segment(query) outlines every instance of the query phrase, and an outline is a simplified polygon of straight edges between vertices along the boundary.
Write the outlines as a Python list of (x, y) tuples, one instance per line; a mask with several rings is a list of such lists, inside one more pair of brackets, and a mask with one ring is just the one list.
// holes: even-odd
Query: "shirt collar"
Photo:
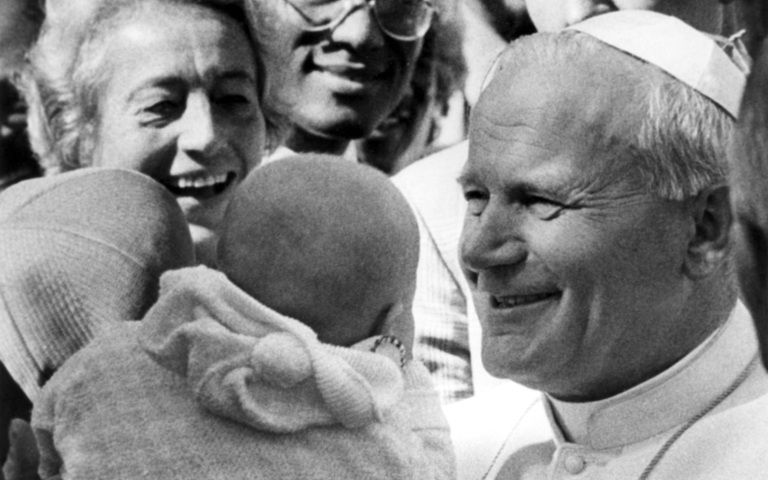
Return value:
[[(597, 449), (614, 448), (644, 440), (668, 430), (688, 420), (693, 413), (703, 410), (736, 379), (756, 355), (758, 347), (750, 316), (743, 304), (739, 301), (726, 323), (704, 342), (668, 370), (629, 390), (613, 397), (595, 402), (569, 403), (547, 397), (547, 413), (556, 438), (559, 442), (565, 441), (564, 430), (573, 442)], [(565, 428), (560, 429), (557, 422)]]

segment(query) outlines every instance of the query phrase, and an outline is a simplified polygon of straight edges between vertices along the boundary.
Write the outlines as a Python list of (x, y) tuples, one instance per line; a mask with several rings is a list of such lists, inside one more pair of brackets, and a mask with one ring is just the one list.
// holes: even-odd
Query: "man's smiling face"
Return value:
[(416, 58), (420, 52), (422, 41), (399, 41), (388, 36), (380, 29), (371, 7), (362, 6), (354, 10), (335, 28), (318, 32), (308, 32), (298, 10), (284, 0), (269, 0), (252, 4), (257, 23), (270, 31), (269, 38), (264, 39), (265, 62), (270, 75), (275, 75), (275, 95), (284, 108), (288, 108), (290, 121), (301, 129), (319, 137), (351, 139), (365, 137), (394, 109), (402, 97), (412, 76)]
[[(643, 187), (626, 144), (634, 130), (628, 114), (633, 100), (631, 81), (620, 81), (608, 60), (587, 65), (583, 61), (500, 71), (482, 96), (471, 121), (469, 160), (460, 179), (469, 205), (459, 250), (483, 328), (483, 360), (489, 372), (568, 399), (587, 395), (596, 384), (619, 378), (628, 358), (644, 358), (650, 366), (653, 346), (664, 344), (674, 328), (686, 286), (683, 270), (687, 233), (684, 203), (663, 200)], [(597, 90), (601, 95), (584, 95)]]

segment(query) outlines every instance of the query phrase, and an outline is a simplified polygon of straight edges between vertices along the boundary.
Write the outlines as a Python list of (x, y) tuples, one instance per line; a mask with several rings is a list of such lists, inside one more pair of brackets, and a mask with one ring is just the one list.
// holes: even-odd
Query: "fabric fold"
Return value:
[(214, 413), (265, 431), (288, 433), (316, 426), (339, 424), (352, 428), (382, 420), (383, 413), (398, 402), (403, 392), (403, 376), (398, 366), (384, 356), (369, 352), (323, 344), (312, 330), (297, 320), (284, 316), (253, 299), (228, 280), (224, 274), (204, 267), (196, 267), (166, 273), (161, 279), (160, 301), (148, 312), (140, 328), (139, 339), (143, 349), (160, 365), (184, 377), (198, 402)]

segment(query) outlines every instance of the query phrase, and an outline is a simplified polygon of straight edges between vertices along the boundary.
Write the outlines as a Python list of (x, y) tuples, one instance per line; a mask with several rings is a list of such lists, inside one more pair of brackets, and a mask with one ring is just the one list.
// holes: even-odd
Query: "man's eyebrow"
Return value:
[[(519, 194), (541, 194), (558, 196), (562, 194), (563, 185), (535, 182), (524, 179), (518, 179), (513, 182), (505, 185), (505, 190)], [(481, 184), (482, 180), (476, 171), (463, 171), (455, 181), (461, 186), (464, 187)]]
[(257, 79), (249, 72), (245, 70), (241, 69), (236, 69), (232, 70), (229, 70), (212, 74), (218, 79), (229, 80), (242, 80), (249, 81), (255, 84)]

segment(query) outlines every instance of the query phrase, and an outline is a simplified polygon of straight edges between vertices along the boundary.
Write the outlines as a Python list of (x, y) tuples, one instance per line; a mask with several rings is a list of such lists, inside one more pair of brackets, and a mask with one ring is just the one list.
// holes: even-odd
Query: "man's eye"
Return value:
[(245, 95), (233, 94), (225, 95), (220, 97), (216, 100), (218, 104), (225, 105), (246, 105), (250, 103), (250, 99)]
[(529, 195), (522, 199), (521, 204), (537, 217), (538, 217), (544, 220), (550, 220), (558, 217), (562, 213), (565, 208), (565, 206), (560, 203), (550, 199), (533, 195)]
[(488, 193), (481, 190), (472, 188), (464, 189), (464, 196), (468, 204), (467, 213), (476, 216), (481, 214), (485, 207), (488, 201)]

